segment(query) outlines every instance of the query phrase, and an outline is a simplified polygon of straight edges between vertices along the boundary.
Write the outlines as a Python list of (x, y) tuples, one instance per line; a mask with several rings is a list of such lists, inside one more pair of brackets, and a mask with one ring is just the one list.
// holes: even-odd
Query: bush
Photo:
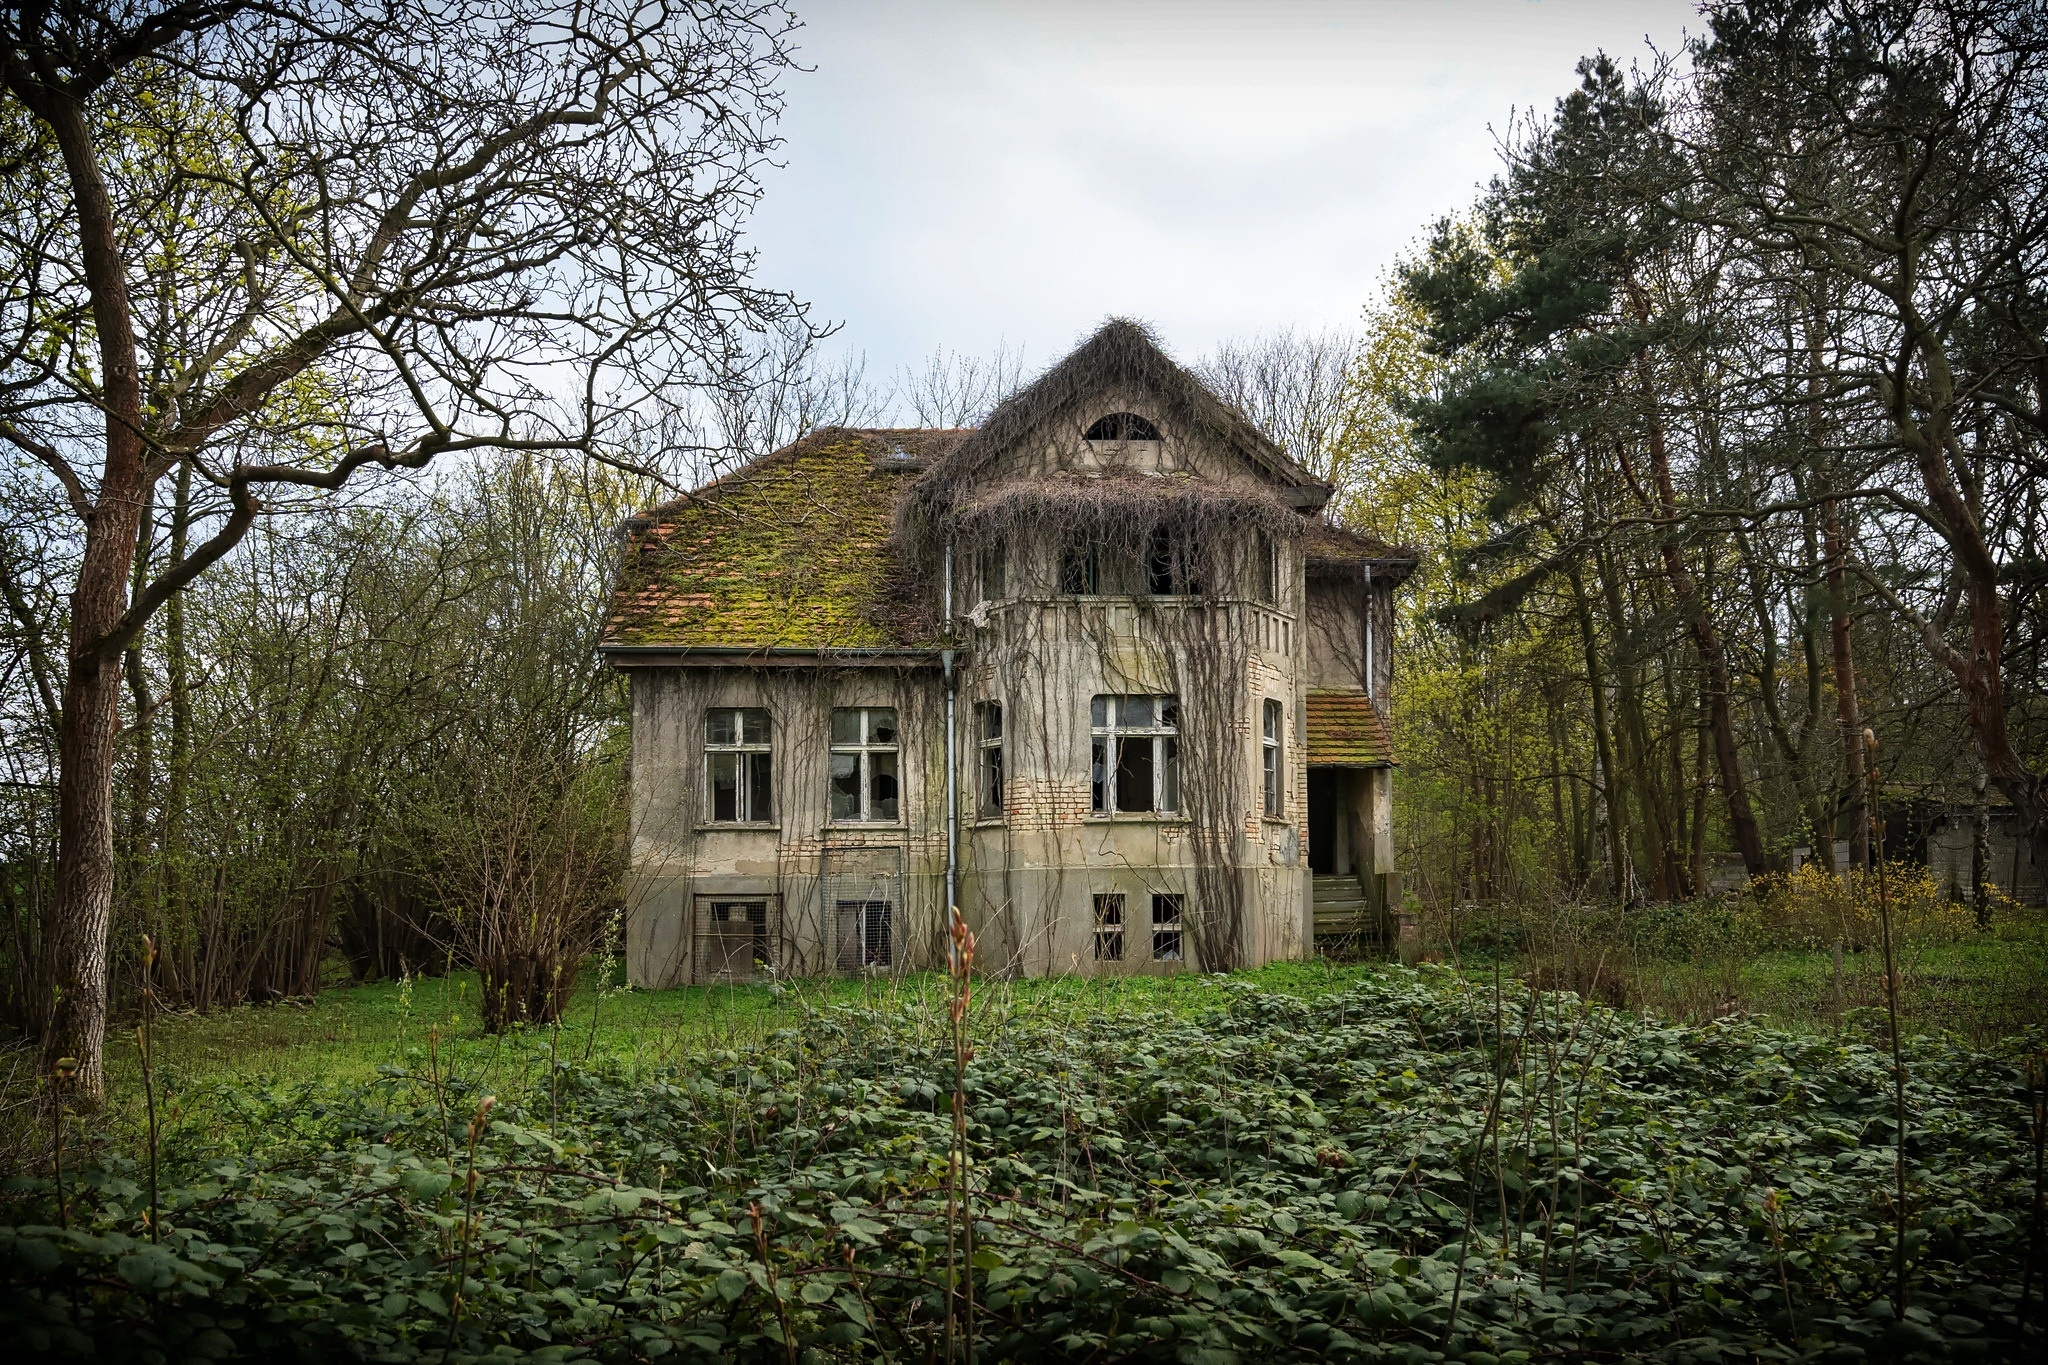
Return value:
[[(1810, 862), (1795, 871), (1764, 878), (1755, 910), (1762, 940), (1772, 948), (1823, 950), (1838, 942), (1853, 952), (1878, 947), (1880, 935), (1880, 887), (1877, 873), (1854, 869), (1835, 875)], [(1914, 864), (1886, 863), (1885, 873), (1894, 941), (1920, 944), (1957, 942), (1975, 929), (1970, 909), (1949, 899), (1928, 868)]]
[[(1893, 1221), (1889, 1054), (1858, 1036), (1822, 1041), (1734, 1020), (1690, 1028), (1515, 989), (1493, 998), (1446, 972), (1390, 970), (1310, 1002), (1235, 982), (1201, 982), (1192, 1016), (1014, 1008), (998, 990), (979, 1016), (965, 1102), (974, 1165), (971, 1262), (980, 1358), (1161, 1360), (1630, 1358), (2010, 1358), (2019, 1348), (2018, 1297), (2028, 1186), (2027, 1083), (2006, 1059), (1924, 1039), (1910, 1046), (1911, 1306), (1901, 1319), (1888, 1300)], [(31, 1350), (95, 1345), (102, 1354), (422, 1358), (931, 1358), (942, 1348), (950, 1240), (965, 1230), (946, 1202), (952, 1056), (942, 1011), (915, 1005), (821, 1011), (764, 1043), (641, 1075), (546, 1065), (547, 1050), (497, 1061), (499, 1077), (536, 1065), (545, 1079), (488, 1110), (475, 1083), (394, 1069), (365, 1093), (223, 1094), (207, 1151), (181, 1151), (161, 1248), (143, 1238), (134, 1170), (112, 1162), (91, 1170), (62, 1232), (46, 1185), (22, 1184), (13, 1228), (0, 1229), (0, 1327)]]

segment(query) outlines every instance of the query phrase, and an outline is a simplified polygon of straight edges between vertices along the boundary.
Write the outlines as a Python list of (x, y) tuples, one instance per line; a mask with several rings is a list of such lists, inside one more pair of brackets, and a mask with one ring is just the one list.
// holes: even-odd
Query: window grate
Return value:
[(778, 896), (747, 898), (697, 898), (692, 979), (700, 984), (731, 983), (765, 980), (777, 974), (781, 965), (781, 929)]

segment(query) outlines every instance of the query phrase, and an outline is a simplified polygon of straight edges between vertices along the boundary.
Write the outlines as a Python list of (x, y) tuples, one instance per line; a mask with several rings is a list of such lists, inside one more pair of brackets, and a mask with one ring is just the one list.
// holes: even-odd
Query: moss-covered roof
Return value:
[(1393, 748), (1390, 735), (1376, 707), (1362, 691), (1311, 690), (1306, 695), (1307, 764), (1314, 766), (1357, 767), (1380, 767), (1393, 765)]
[(1410, 547), (1392, 545), (1377, 538), (1316, 518), (1307, 523), (1303, 537), (1305, 559), (1310, 573), (1349, 575), (1371, 565), (1376, 577), (1397, 582), (1406, 578), (1414, 571), (1419, 559), (1419, 552)]
[(897, 502), (922, 464), (951, 450), (966, 433), (958, 430), (864, 430), (829, 427), (762, 458), (694, 492), (629, 519), (603, 646), (754, 650), (881, 650), (914, 645), (892, 621), (888, 543)]

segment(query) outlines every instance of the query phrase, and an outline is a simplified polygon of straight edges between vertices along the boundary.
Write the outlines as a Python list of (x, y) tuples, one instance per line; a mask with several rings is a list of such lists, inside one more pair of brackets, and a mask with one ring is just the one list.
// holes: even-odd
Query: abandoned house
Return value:
[(971, 430), (822, 430), (629, 522), (603, 650), (630, 677), (632, 741), (631, 979), (644, 986), (942, 964), (950, 899), (978, 934), (983, 967), (1024, 974), (1213, 970), (1310, 955), (1318, 934), (1380, 935), (1400, 892), (1392, 861), (1388, 712), (1392, 593), (1415, 566), (1413, 554), (1336, 527), (1322, 515), (1331, 491), (1163, 353), (1140, 325), (1115, 320)]

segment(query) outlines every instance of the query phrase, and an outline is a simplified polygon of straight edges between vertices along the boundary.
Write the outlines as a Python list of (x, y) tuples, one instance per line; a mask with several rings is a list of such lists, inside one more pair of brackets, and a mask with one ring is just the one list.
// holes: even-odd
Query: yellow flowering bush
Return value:
[[(1814, 862), (1793, 871), (1767, 877), (1754, 907), (1762, 937), (1775, 947), (1821, 949), (1839, 942), (1852, 951), (1877, 946), (1880, 934), (1880, 885), (1877, 873), (1853, 870), (1833, 875)], [(1955, 942), (1975, 929), (1970, 908), (1950, 900), (1929, 870), (1916, 864), (1886, 862), (1884, 870), (1895, 939), (1907, 943)]]

